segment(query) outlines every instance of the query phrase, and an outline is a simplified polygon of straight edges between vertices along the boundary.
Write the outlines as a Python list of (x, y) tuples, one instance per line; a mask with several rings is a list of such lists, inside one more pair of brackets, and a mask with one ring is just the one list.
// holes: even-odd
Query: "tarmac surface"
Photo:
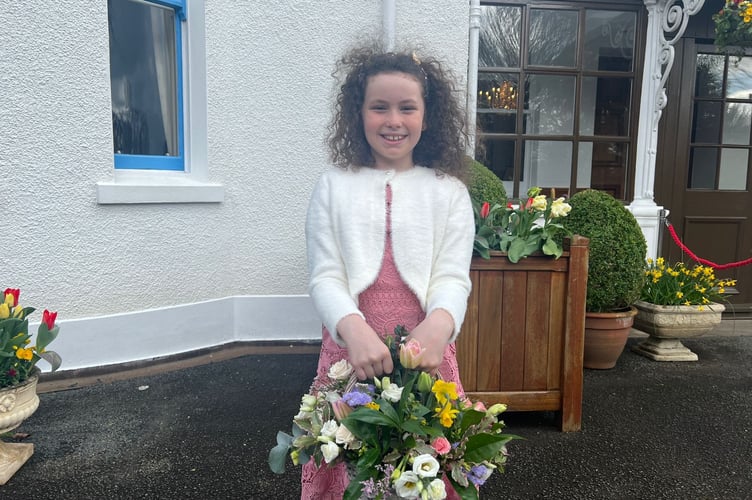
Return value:
[[(170, 372), (42, 394), (40, 408), (15, 431), (31, 435), (23, 441), (35, 443), (35, 454), (0, 490), (0, 499), (66, 500), (113, 499), (299, 499), (299, 470), (290, 463), (284, 476), (271, 473), (266, 461), (278, 430), (289, 432), (292, 417), (314, 374), (317, 354), (253, 354)], [(559, 432), (553, 412), (506, 413), (507, 431), (526, 438), (510, 444), (511, 457), (505, 474), (495, 474), (480, 491), (483, 499), (752, 499), (752, 329), (725, 323), (726, 329), (717, 334), (683, 342), (699, 356), (699, 362), (656, 362), (637, 355), (628, 348), (640, 339), (633, 336), (614, 370), (585, 370), (582, 431), (573, 433)]]

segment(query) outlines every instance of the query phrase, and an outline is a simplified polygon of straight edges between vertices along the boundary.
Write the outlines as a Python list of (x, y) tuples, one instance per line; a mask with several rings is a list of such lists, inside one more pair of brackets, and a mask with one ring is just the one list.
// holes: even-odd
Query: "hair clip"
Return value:
[(419, 66), (421, 66), (421, 62), (414, 51), (411, 54), (412, 59), (415, 64)]

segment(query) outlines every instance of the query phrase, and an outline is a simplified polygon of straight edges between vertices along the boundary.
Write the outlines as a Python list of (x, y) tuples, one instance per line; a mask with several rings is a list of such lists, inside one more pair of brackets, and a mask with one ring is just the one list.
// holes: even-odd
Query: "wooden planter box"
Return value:
[(583, 343), (588, 261), (588, 238), (575, 236), (565, 242), (565, 253), (558, 259), (534, 254), (515, 264), (510, 262), (505, 255), (499, 254), (488, 260), (476, 256), (471, 263), (472, 290), (464, 323), (457, 341), (457, 355), (464, 389), (470, 398), (484, 401), (488, 404), (505, 403), (510, 411), (558, 411), (562, 431), (578, 431), (581, 427), (583, 372)]

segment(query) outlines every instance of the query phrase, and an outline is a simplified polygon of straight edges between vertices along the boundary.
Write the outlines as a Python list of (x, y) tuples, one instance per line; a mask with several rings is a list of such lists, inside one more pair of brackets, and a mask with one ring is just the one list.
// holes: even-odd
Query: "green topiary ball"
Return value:
[(573, 234), (577, 234), (589, 238), (589, 262), (586, 310), (590, 312), (605, 312), (623, 309), (633, 304), (639, 297), (644, 278), (644, 270), (647, 248), (645, 238), (633, 214), (626, 209), (622, 203), (606, 192), (591, 189), (575, 193), (569, 200), (572, 209), (568, 216), (562, 220), (564, 226)]
[(471, 198), (474, 202), (479, 204), (487, 201), (492, 204), (497, 203), (502, 205), (506, 204), (507, 197), (503, 182), (494, 172), (476, 160), (472, 160), (471, 171), (468, 188)]

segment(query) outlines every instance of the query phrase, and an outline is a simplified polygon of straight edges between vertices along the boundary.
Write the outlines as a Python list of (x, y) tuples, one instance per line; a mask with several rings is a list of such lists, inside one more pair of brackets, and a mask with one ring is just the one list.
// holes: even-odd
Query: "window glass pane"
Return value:
[(692, 136), (692, 142), (718, 144), (720, 139), (721, 109), (721, 102), (705, 102), (701, 101), (695, 103), (695, 109), (693, 121)]
[(180, 155), (178, 136), (177, 54), (174, 10), (143, 2), (108, 0), (110, 39), (110, 58), (114, 145), (114, 153), (168, 156)]
[(528, 61), (530, 65), (543, 66), (574, 67), (576, 60), (578, 25), (578, 11), (535, 9), (530, 9), (530, 24)]
[(499, 6), (481, 6), (481, 14), (478, 55), (480, 67), (520, 67), (521, 7)]
[(718, 150), (714, 148), (693, 147), (690, 152), (689, 173), (688, 179), (689, 179), (688, 187), (691, 189), (715, 189), (715, 179)]
[(747, 149), (729, 148), (724, 148), (721, 153), (721, 161), (718, 185), (718, 189), (725, 190), (745, 190), (747, 183), (748, 159), (749, 152)]
[(743, 57), (738, 62), (734, 61), (729, 63), (727, 81), (726, 97), (736, 99), (752, 99), (752, 57)]
[(724, 115), (723, 144), (735, 144), (750, 145), (750, 127), (752, 123), (752, 104), (748, 103), (742, 103), (732, 102), (726, 104), (726, 111)]
[(525, 102), (525, 110), (527, 114), (525, 122), (525, 133), (549, 135), (571, 135), (573, 131), (575, 80), (575, 76), (545, 75), (529, 75), (527, 79)]
[[(578, 188), (591, 188), (606, 191), (616, 198), (623, 200), (626, 196), (626, 190), (628, 155), (628, 143), (611, 142), (582, 143), (579, 152), (585, 158), (578, 158), (578, 177), (577, 184)], [(591, 160), (590, 164), (584, 163), (589, 159)], [(581, 172), (584, 178), (580, 179)], [(590, 183), (585, 183), (586, 179)]]
[(477, 111), (478, 125), (482, 132), (501, 133), (514, 133), (516, 129), (516, 118), (518, 103), (518, 75), (506, 73), (479, 73), (478, 78), (478, 94)]
[(583, 61), (583, 67), (588, 70), (613, 71), (631, 71), (634, 55), (634, 47), (636, 20), (636, 13), (615, 11), (587, 10), (585, 17), (585, 35)]
[(628, 135), (629, 117), (629, 107), (631, 100), (631, 79), (625, 78), (607, 78), (585, 77), (583, 81), (581, 102), (580, 127), (582, 135), (599, 135), (622, 136)]
[(508, 196), (512, 197), (513, 188), (515, 157), (515, 141), (490, 138), (484, 138), (480, 146), (477, 150), (476, 159), (494, 172), (503, 181)]
[(696, 77), (695, 92), (697, 97), (721, 97), (722, 93), (723, 77), (725, 56), (712, 54), (698, 54), (697, 61)]
[(557, 192), (562, 193), (568, 191), (571, 177), (572, 142), (566, 141), (550, 141), (530, 140), (523, 143), (523, 168), (524, 176), (520, 184), (520, 193), (526, 192), (530, 187), (537, 186), (545, 189), (556, 188)]

